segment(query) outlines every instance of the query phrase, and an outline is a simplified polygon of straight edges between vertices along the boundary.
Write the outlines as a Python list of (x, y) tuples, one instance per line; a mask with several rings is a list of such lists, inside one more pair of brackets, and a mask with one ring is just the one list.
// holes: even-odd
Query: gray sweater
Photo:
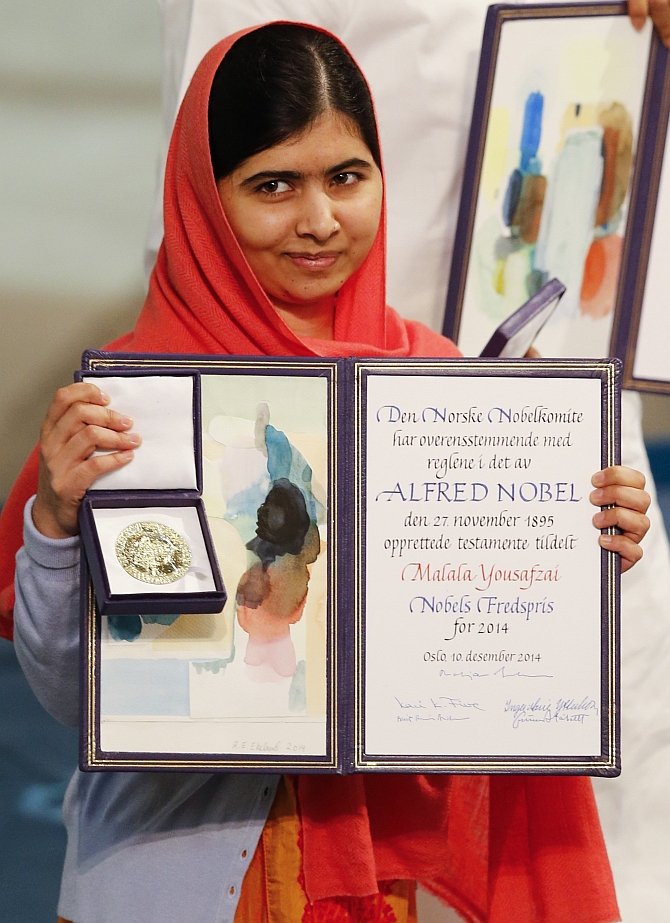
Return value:
[[(74, 772), (62, 807), (68, 840), (58, 913), (67, 919), (85, 923), (233, 923), (242, 880), (255, 849), (276, 790), (278, 776), (249, 774)], [(79, 712), (79, 538), (52, 540), (40, 535), (31, 521), (32, 499), (25, 508), (24, 545), (17, 557), (15, 625), (16, 653), (37, 698), (51, 715), (66, 725), (77, 725)]]

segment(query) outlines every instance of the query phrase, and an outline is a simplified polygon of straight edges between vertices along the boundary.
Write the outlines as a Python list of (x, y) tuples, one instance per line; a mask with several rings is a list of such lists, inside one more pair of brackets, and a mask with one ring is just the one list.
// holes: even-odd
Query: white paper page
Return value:
[[(581, 756), (601, 753), (601, 553), (591, 521), (590, 478), (600, 467), (600, 381), (591, 379), (496, 379), (373, 375), (368, 378), (365, 664), (366, 753), (380, 755)], [(543, 422), (557, 412), (570, 423)]]
[(238, 721), (227, 719), (160, 718), (154, 716), (145, 719), (101, 718), (101, 745), (104, 750), (149, 753), (172, 753), (195, 754), (216, 753), (238, 755), (291, 756), (319, 756), (325, 753), (324, 722), (318, 719), (284, 718), (280, 725), (276, 720)]

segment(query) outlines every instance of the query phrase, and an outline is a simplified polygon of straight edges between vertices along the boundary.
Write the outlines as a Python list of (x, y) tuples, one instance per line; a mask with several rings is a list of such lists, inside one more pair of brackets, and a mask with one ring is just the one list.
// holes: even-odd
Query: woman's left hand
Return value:
[(641, 559), (643, 553), (639, 544), (649, 529), (650, 523), (646, 513), (651, 501), (649, 494), (644, 490), (645, 478), (642, 473), (624, 466), (612, 466), (596, 473), (591, 480), (596, 489), (590, 495), (590, 500), (595, 506), (607, 507), (593, 516), (593, 524), (599, 529), (616, 527), (622, 530), (620, 534), (608, 535), (602, 534), (599, 539), (600, 545), (607, 550), (619, 553), (621, 557), (621, 568), (624, 573)]

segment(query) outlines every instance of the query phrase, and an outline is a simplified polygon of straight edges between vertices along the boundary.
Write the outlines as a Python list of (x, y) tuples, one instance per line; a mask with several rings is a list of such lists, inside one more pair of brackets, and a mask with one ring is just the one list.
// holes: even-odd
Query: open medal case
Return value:
[(112, 375), (93, 372), (78, 376), (80, 380), (93, 382), (111, 396), (110, 407), (134, 420), (134, 427), (142, 433), (143, 441), (131, 463), (99, 478), (87, 493), (80, 508), (80, 531), (99, 611), (106, 616), (138, 615), (155, 616), (174, 614), (221, 612), (226, 597), (202, 499), (202, 475), (199, 374), (180, 370), (157, 375), (141, 370), (130, 372), (122, 370)]

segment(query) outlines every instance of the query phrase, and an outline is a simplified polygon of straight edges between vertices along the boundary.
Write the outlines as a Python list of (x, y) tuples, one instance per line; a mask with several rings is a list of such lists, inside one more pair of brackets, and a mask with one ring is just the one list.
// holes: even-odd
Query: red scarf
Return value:
[[(589, 779), (577, 777), (467, 776), (420, 776), (400, 775), (304, 776), (299, 779), (299, 798), (304, 836), (304, 868), (307, 893), (312, 901), (340, 895), (360, 896), (376, 893), (378, 880), (415, 878), (446, 899), (471, 923), (609, 923), (619, 918), (611, 876)], [(210, 87), (216, 68), (241, 32), (214, 46), (197, 69), (179, 112), (168, 153), (164, 205), (165, 237), (150, 282), (149, 292), (134, 331), (108, 347), (126, 351), (167, 353), (326, 356), (457, 356), (455, 345), (420, 324), (402, 320), (385, 302), (385, 220), (363, 265), (338, 293), (333, 341), (299, 339), (279, 317), (249, 267), (223, 213), (215, 185), (209, 153), (207, 115)], [(33, 452), (11, 493), (0, 520), (0, 631), (11, 638), (14, 558), (21, 543), (23, 505), (36, 490), (37, 452)]]

